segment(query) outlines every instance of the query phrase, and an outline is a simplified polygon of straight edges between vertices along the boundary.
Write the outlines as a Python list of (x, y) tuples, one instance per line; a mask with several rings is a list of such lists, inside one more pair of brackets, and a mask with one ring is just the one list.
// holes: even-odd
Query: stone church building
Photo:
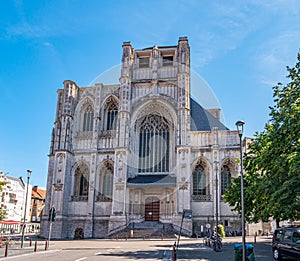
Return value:
[(76, 228), (83, 229), (85, 238), (101, 238), (125, 228), (129, 224), (153, 221), (169, 224), (179, 230), (184, 209), (192, 209), (192, 219), (184, 219), (183, 229), (190, 234), (203, 232), (209, 225), (214, 226), (217, 213), (226, 230), (240, 230), (240, 218), (221, 198), (232, 178), (239, 176), (239, 164), (236, 160), (239, 156), (239, 138), (237, 130), (230, 130), (220, 122), (220, 108), (206, 110), (191, 97), (190, 86), (190, 46), (186, 37), (180, 37), (176, 46), (158, 46), (135, 50), (130, 42), (123, 42), (122, 64), (118, 83), (111, 85), (97, 83), (88, 87), (80, 87), (73, 81), (65, 79), (63, 88), (58, 90), (58, 99), (50, 149), (47, 188), (47, 197), (41, 229), (41, 236), (48, 237), (49, 226), (48, 215), (52, 205), (56, 210), (56, 220), (52, 225), (51, 238), (73, 238)]

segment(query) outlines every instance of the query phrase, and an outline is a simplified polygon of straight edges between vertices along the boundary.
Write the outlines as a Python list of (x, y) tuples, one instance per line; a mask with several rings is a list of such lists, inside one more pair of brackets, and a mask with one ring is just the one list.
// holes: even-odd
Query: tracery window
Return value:
[(93, 129), (93, 120), (94, 112), (92, 106), (88, 106), (85, 110), (83, 116), (83, 126), (82, 130), (85, 131), (92, 131)]
[(74, 186), (75, 184), (74, 191), (74, 196), (79, 200), (87, 200), (88, 196), (89, 178), (89, 170), (87, 166), (82, 166), (81, 164), (75, 171), (75, 181)]
[(195, 196), (204, 195), (208, 195), (207, 182), (206, 178), (206, 174), (204, 168), (201, 164), (198, 163), (195, 168), (193, 172), (193, 195)]
[(106, 168), (103, 174), (103, 175), (102, 194), (109, 197), (113, 196), (112, 195), (113, 185), (113, 170), (110, 168)]
[(169, 171), (170, 136), (169, 129), (169, 123), (163, 116), (155, 114), (149, 114), (142, 120), (139, 126), (139, 173), (152, 172), (165, 172)]
[(115, 99), (114, 100), (111, 96), (107, 101), (105, 109), (105, 118), (106, 116), (105, 125), (105, 130), (116, 130), (117, 121), (118, 109), (118, 104)]
[(231, 175), (230, 168), (226, 165), (224, 166), (223, 167), (221, 173), (221, 195), (224, 195), (231, 182)]
[(99, 186), (98, 184), (99, 189), (97, 201), (109, 201), (112, 199), (113, 191), (113, 167), (109, 164), (105, 163), (106, 166), (101, 169), (99, 179)]

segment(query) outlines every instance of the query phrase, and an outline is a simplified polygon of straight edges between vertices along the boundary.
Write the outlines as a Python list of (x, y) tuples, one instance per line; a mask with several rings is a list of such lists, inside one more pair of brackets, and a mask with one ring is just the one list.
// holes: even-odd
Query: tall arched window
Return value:
[(105, 127), (104, 125), (105, 130), (116, 130), (117, 122), (118, 109), (118, 105), (117, 101), (113, 97), (109, 97), (106, 102), (105, 111), (105, 123), (104, 121)]
[(112, 197), (113, 185), (113, 172), (111, 168), (107, 169), (106, 169), (103, 174), (103, 182), (102, 187), (103, 195), (107, 197)]
[(81, 165), (75, 170), (75, 181), (74, 186), (75, 184), (74, 191), (74, 198), (80, 201), (83, 200), (83, 201), (88, 199), (88, 195), (89, 179), (89, 170), (87, 166)]
[(83, 116), (83, 129), (81, 130), (86, 131), (92, 131), (93, 129), (93, 120), (94, 112), (92, 106), (88, 106), (85, 110)]
[(231, 182), (231, 177), (230, 168), (226, 165), (224, 165), (221, 172), (221, 195), (224, 195)]
[(158, 173), (165, 172), (169, 171), (169, 148), (170, 144), (169, 123), (163, 116), (155, 114), (149, 114), (142, 120), (139, 126), (139, 173), (154, 172)]
[(193, 172), (193, 195), (195, 196), (204, 195), (208, 195), (207, 186), (206, 174), (203, 166), (199, 164), (198, 163)]
[(112, 199), (113, 193), (113, 168), (110, 163), (106, 162), (105, 161), (105, 165), (101, 170), (99, 176), (99, 182), (98, 186), (99, 190), (97, 198), (98, 201), (109, 201)]

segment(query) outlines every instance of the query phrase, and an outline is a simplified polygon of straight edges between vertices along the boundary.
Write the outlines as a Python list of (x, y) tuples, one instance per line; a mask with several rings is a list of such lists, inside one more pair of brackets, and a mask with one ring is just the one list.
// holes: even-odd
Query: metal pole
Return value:
[(245, 218), (244, 199), (244, 183), (243, 168), (243, 164), (242, 145), (242, 133), (239, 133), (240, 141), (240, 161), (241, 185), (241, 202), (242, 220), (242, 252), (243, 256), (242, 260), (245, 261), (246, 261), (246, 249), (245, 230)]
[(215, 165), (216, 175), (216, 237), (217, 239), (218, 231), (218, 169), (217, 162), (215, 162), (216, 166)]
[(179, 243), (181, 234), (183, 221), (184, 217), (184, 211), (183, 211), (181, 223), (180, 230), (177, 243), (176, 250), (178, 250)]
[(29, 185), (30, 175), (32, 171), (31, 170), (27, 170), (27, 186), (25, 200), (24, 218), (23, 221), (22, 233), (21, 244), (21, 248), (23, 248), (24, 240), (25, 229), (26, 217), (27, 203), (28, 193), (28, 189)]
[(50, 220), (50, 225), (49, 229), (48, 242), (47, 246), (50, 247), (50, 243), (52, 228), (52, 222), (53, 208), (52, 210), (53, 206), (51, 209)]

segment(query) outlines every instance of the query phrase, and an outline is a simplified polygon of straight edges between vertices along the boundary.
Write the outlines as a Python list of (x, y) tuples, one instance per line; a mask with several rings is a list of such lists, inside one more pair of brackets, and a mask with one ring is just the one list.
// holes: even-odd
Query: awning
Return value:
[(0, 224), (13, 225), (17, 225), (21, 223), (21, 222), (13, 220), (4, 220), (6, 221), (1, 221)]
[(176, 186), (176, 177), (169, 175), (164, 175), (156, 174), (150, 175), (140, 174), (142, 175), (137, 175), (137, 176), (133, 178), (129, 178), (127, 181), (127, 186)]

